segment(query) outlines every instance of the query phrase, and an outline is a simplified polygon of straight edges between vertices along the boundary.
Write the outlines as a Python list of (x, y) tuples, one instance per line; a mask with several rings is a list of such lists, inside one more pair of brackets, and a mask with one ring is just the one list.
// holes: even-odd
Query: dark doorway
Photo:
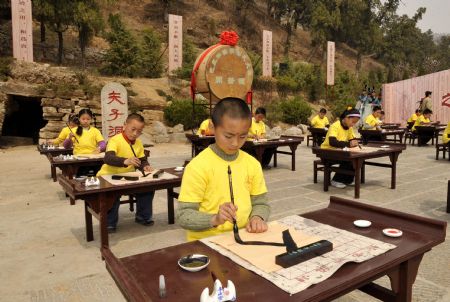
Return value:
[(39, 140), (39, 132), (47, 123), (47, 121), (43, 119), (43, 111), (41, 105), (41, 98), (19, 96), (15, 95), (10, 95), (7, 102), (6, 113), (2, 129), (2, 136), (26, 137), (34, 139), (32, 143), (37, 144)]

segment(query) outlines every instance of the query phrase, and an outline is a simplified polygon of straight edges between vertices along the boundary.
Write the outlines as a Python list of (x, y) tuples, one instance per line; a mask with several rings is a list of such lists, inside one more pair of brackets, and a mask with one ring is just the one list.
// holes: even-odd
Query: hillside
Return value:
[[(195, 0), (177, 0), (174, 5), (166, 10), (170, 13), (182, 15), (183, 19), (184, 38), (192, 41), (200, 51), (217, 42), (219, 33), (224, 30), (233, 29), (240, 35), (240, 45), (246, 49), (260, 55), (263, 29), (273, 31), (273, 46), (274, 64), (284, 60), (283, 50), (286, 38), (286, 32), (282, 27), (267, 15), (265, 6), (266, 1), (256, 0), (256, 7), (250, 11), (241, 13), (244, 17), (238, 18), (231, 1)], [(125, 0), (116, 1), (111, 4), (103, 4), (102, 11), (105, 21), (110, 13), (120, 13), (126, 25), (137, 35), (144, 29), (150, 27), (158, 32), (163, 42), (162, 52), (166, 46), (168, 31), (164, 8), (158, 0)], [(289, 58), (294, 61), (306, 61), (316, 63), (323, 63), (321, 51), (315, 51), (310, 45), (311, 39), (309, 33), (299, 28), (293, 33)], [(39, 24), (35, 22), (34, 29), (35, 61), (52, 63), (56, 62), (57, 40), (56, 34), (47, 28), (46, 34), (47, 38), (45, 43), (40, 43), (40, 33)], [(79, 66), (80, 54), (77, 42), (77, 32), (70, 28), (64, 34), (64, 56), (63, 65)], [(356, 54), (354, 50), (344, 44), (337, 44), (336, 63), (338, 68), (344, 70), (355, 71), (356, 59)], [(101, 55), (109, 45), (102, 37), (105, 33), (100, 33), (93, 41), (87, 51), (88, 66), (95, 67), (101, 62)], [(363, 64), (363, 72), (382, 67), (379, 63), (371, 59), (364, 59)], [(7, 33), (10, 29), (10, 24), (3, 24), (1, 30)], [(168, 55), (166, 51), (163, 57)]]

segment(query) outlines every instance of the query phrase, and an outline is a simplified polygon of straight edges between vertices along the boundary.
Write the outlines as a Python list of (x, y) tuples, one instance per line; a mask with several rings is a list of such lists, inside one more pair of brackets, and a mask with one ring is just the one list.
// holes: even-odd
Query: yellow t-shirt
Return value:
[[(69, 127), (67, 127), (67, 126), (63, 128), (57, 138), (53, 141), (53, 145), (57, 146), (64, 142), (64, 140), (66, 140), (70, 134), (71, 133)], [(77, 128), (75, 127), (76, 128), (72, 128), (72, 132), (73, 130), (74, 134)]]
[(408, 119), (407, 122), (409, 123), (414, 122), (416, 121), (418, 117), (416, 113), (412, 114)]
[(316, 115), (311, 121), (311, 126), (314, 128), (325, 128), (327, 124), (328, 126), (329, 124), (329, 122), (326, 116), (325, 115), (323, 119), (318, 115)]
[(259, 136), (264, 135), (266, 134), (266, 130), (265, 123), (262, 121), (256, 122), (254, 117), (253, 119), (252, 117), (252, 122), (251, 126), (249, 130), (249, 135), (253, 136), (257, 135)]
[(449, 122), (443, 134), (442, 140), (444, 144), (449, 143), (450, 141), (449, 135), (450, 133), (450, 122)]
[[(212, 135), (214, 134), (209, 127), (210, 120), (208, 119), (202, 122), (197, 132), (197, 135), (201, 135), (203, 130), (204, 132), (205, 130), (205, 135)], [(212, 121), (211, 122), (212, 124)]]
[(419, 116), (415, 122), (413, 128), (412, 126), (412, 131), (415, 131), (415, 127), (417, 126), (421, 126), (421, 123), (430, 123), (430, 119), (429, 118), (425, 118), (422, 114), (421, 116)]
[[(186, 167), (183, 177), (178, 201), (183, 202), (199, 203), (199, 211), (204, 213), (217, 214), (219, 210), (220, 205), (231, 201), (228, 174), (228, 164), (231, 168), (234, 198), (235, 204), (238, 208), (237, 213), (237, 223), (239, 228), (245, 227), (248, 221), (252, 210), (251, 201), (251, 196), (259, 195), (267, 192), (264, 177), (260, 163), (253, 157), (240, 149), (236, 160), (229, 162), (219, 157), (211, 148), (207, 148), (191, 161)], [(223, 224), (216, 227), (203, 231), (187, 231), (187, 240), (192, 241), (219, 234), (232, 230), (233, 224), (227, 221)]]
[[(366, 118), (365, 122), (365, 126), (364, 129), (369, 130), (376, 130), (376, 126), (381, 122), (372, 114), (371, 114)], [(370, 125), (370, 127), (366, 126), (369, 125)]]
[(347, 142), (355, 138), (353, 128), (345, 129), (342, 126), (340, 121), (338, 120), (330, 126), (325, 139), (321, 146), (322, 149), (337, 149), (329, 144), (329, 137), (335, 137), (339, 141), (343, 141)]
[(82, 135), (80, 136), (76, 134), (76, 128), (74, 132), (76, 139), (72, 138), (73, 144), (73, 155), (84, 154), (92, 154), (97, 148), (98, 143), (105, 140), (104, 139), (101, 133), (98, 129), (94, 127), (90, 127), (88, 130), (84, 129)]
[[(133, 152), (129, 144), (125, 139), (122, 133), (120, 133), (109, 139), (107, 146), (106, 152), (110, 151), (114, 151), (116, 156), (125, 158), (129, 158), (134, 157)], [(129, 172), (136, 171), (135, 167), (131, 165), (127, 167), (119, 167), (103, 164), (100, 170), (97, 174), (98, 176), (103, 175), (108, 175)], [(141, 158), (145, 156), (144, 152), (144, 148), (141, 140), (137, 139), (133, 145), (133, 148), (136, 154), (136, 157)]]

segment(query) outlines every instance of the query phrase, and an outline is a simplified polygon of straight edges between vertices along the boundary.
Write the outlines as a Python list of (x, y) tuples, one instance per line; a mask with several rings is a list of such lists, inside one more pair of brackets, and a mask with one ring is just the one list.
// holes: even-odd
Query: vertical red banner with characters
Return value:
[(177, 69), (182, 67), (182, 53), (183, 55), (182, 42), (183, 29), (182, 22), (182, 16), (169, 14), (169, 47), (168, 45), (169, 51), (169, 64), (168, 69), (169, 75), (173, 71)]
[(263, 30), (263, 48), (262, 46), (263, 52), (262, 75), (268, 77), (272, 77), (272, 33), (271, 31)]
[(11, 0), (12, 26), (13, 48), (13, 55), (17, 60), (21, 60), (29, 62), (33, 62), (33, 47), (32, 16), (32, 7), (31, 0)]
[(105, 139), (106, 140), (119, 133), (123, 132), (123, 126), (128, 115), (128, 103), (127, 92), (126, 88), (122, 85), (118, 83), (110, 82), (103, 87), (101, 91), (102, 124), (102, 133)]

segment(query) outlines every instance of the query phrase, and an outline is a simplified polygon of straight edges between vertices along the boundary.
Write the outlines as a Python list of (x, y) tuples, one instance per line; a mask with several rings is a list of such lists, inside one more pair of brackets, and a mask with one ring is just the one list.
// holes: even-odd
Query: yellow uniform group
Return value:
[(74, 142), (73, 150), (73, 154), (77, 155), (80, 154), (90, 154), (94, 153), (97, 148), (98, 142), (105, 141), (101, 133), (98, 129), (94, 127), (90, 127), (89, 129), (83, 129), (83, 132), (81, 136), (77, 135), (74, 131), (74, 135), (73, 144)]

